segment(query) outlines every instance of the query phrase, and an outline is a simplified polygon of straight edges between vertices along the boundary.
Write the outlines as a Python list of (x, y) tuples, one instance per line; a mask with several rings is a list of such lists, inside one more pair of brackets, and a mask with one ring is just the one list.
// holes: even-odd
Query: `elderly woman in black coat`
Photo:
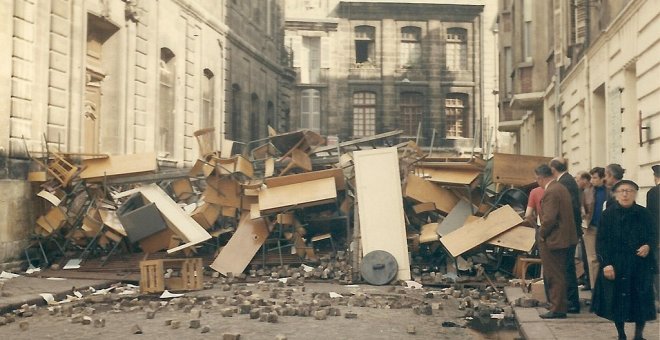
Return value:
[(624, 329), (624, 322), (635, 322), (635, 340), (643, 339), (642, 334), (646, 321), (655, 320), (656, 315), (653, 286), (653, 275), (657, 269), (652, 251), (657, 237), (652, 217), (646, 209), (634, 202), (639, 186), (630, 180), (622, 180), (612, 188), (617, 202), (606, 209), (603, 213), (596, 237), (596, 251), (600, 261), (600, 268), (592, 298), (592, 310), (599, 316), (615, 322), (619, 339), (627, 339)]

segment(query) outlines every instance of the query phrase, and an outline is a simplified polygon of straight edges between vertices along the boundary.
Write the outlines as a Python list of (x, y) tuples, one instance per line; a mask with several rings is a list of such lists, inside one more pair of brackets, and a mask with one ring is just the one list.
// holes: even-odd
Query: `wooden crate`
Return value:
[[(150, 260), (140, 261), (140, 268), (141, 275), (140, 282), (140, 289), (141, 293), (159, 293), (165, 290), (176, 291), (199, 290), (203, 289), (203, 266), (201, 258), (187, 258), (183, 259), (168, 259)], [(174, 273), (168, 278), (164, 278), (168, 269), (172, 269)]]

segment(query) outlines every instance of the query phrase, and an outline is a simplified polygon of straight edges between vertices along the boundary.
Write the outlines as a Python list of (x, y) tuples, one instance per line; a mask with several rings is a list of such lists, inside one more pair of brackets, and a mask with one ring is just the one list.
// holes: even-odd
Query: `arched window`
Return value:
[(372, 92), (356, 92), (353, 96), (353, 137), (362, 137), (374, 135), (376, 130), (375, 124), (376, 114), (376, 94)]
[(445, 134), (446, 138), (452, 138), (467, 137), (467, 95), (462, 93), (449, 93), (445, 99)]
[(165, 157), (174, 156), (175, 107), (175, 82), (176, 78), (175, 69), (175, 55), (169, 48), (161, 48), (159, 66), (159, 104), (158, 115), (159, 137), (157, 147), (160, 155)]
[(374, 63), (375, 61), (375, 27), (363, 25), (355, 27), (354, 31), (355, 51), (355, 64)]
[(313, 89), (302, 90), (301, 97), (301, 128), (311, 130), (316, 132), (320, 132), (320, 113), (320, 91)]
[(420, 27), (409, 26), (401, 28), (400, 58), (400, 63), (402, 67), (407, 67), (418, 66), (421, 61), (421, 31)]
[(404, 131), (402, 136), (411, 137), (416, 137), (418, 126), (422, 119), (423, 101), (423, 96), (421, 93), (413, 92), (402, 92), (400, 99), (401, 121), (400, 128)]
[(446, 45), (446, 61), (447, 69), (451, 71), (467, 70), (467, 30), (462, 28), (447, 28)]
[(215, 122), (214, 119), (214, 75), (212, 71), (208, 69), (204, 69), (203, 74), (204, 76), (202, 80), (202, 110), (201, 117), (200, 128), (213, 127)]

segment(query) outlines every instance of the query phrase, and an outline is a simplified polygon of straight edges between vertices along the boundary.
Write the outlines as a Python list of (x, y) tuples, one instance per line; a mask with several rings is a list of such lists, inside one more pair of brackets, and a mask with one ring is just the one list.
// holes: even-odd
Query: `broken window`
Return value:
[(446, 61), (447, 69), (451, 71), (467, 70), (467, 30), (462, 28), (450, 28), (447, 30), (446, 49)]
[(365, 25), (355, 27), (354, 35), (355, 43), (355, 64), (369, 64), (374, 63), (375, 59), (375, 28), (371, 26), (363, 26)]
[(175, 55), (169, 48), (161, 48), (160, 54), (159, 71), (159, 78), (160, 82), (159, 91), (159, 114), (158, 118), (159, 134), (158, 146), (159, 156), (164, 157), (170, 157), (174, 156), (175, 105)]
[(410, 26), (401, 28), (401, 30), (400, 62), (402, 67), (407, 67), (418, 66), (421, 61), (421, 30), (419, 27)]
[(371, 92), (356, 92), (353, 96), (353, 137), (363, 137), (375, 135), (376, 101), (376, 94)]
[(204, 76), (202, 80), (202, 112), (201, 117), (200, 128), (214, 127), (214, 74), (208, 69), (204, 69), (203, 74)]
[(451, 138), (466, 137), (465, 130), (466, 115), (467, 111), (465, 106), (467, 102), (467, 94), (451, 93), (447, 95), (445, 102), (445, 138)]
[(405, 92), (401, 94), (400, 102), (401, 116), (401, 124), (400, 128), (404, 131), (402, 136), (411, 137), (415, 137), (417, 134), (418, 127), (422, 119), (423, 101), (423, 96), (421, 93), (413, 92)]
[(320, 132), (320, 91), (313, 89), (302, 90), (301, 97), (301, 129), (308, 129), (316, 132)]

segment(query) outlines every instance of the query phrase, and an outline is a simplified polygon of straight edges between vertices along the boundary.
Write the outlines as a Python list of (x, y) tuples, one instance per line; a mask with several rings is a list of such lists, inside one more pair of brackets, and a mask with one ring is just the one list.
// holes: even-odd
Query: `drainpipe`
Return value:
[(555, 74), (555, 130), (555, 156), (560, 157), (562, 152), (561, 143), (561, 112), (559, 100), (560, 98), (560, 67), (557, 67)]

